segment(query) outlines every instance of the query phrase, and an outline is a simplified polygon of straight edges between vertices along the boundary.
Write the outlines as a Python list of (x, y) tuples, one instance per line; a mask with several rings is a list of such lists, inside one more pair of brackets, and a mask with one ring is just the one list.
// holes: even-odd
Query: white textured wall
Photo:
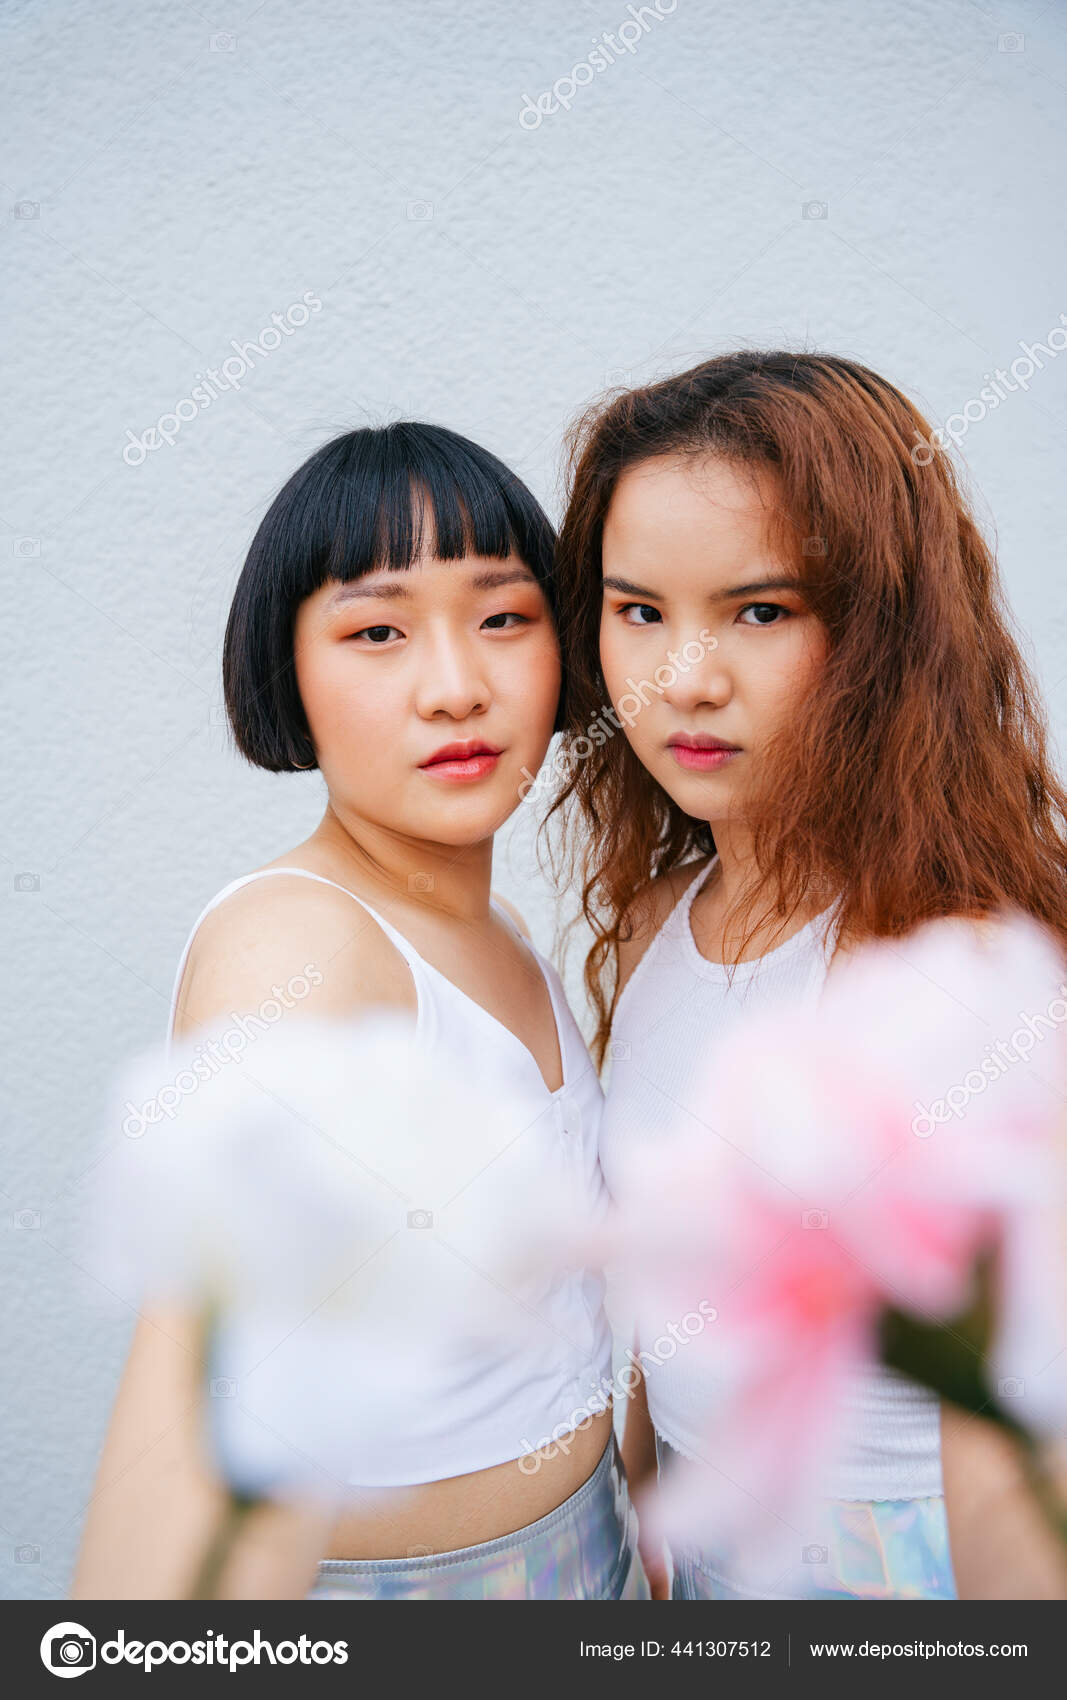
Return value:
[[(0, 17), (10, 120), (3, 164), (3, 323), (11, 335), (2, 406), (5, 742), (10, 789), (0, 837), (6, 969), (3, 1199), (5, 1416), (0, 1461), (0, 1589), (10, 1597), (60, 1597), (67, 1586), (101, 1438), (132, 1319), (73, 1258), (104, 1083), (118, 1055), (161, 1034), (177, 955), (194, 914), (216, 888), (301, 838), (319, 817), (320, 780), (253, 772), (228, 753), (218, 718), (220, 638), (231, 588), (258, 517), (286, 475), (329, 435), (365, 422), (410, 415), (445, 422), (492, 447), (556, 510), (556, 452), (565, 420), (605, 383), (640, 379), (742, 343), (808, 345), (854, 356), (886, 372), (941, 421), (1067, 313), (1063, 196), (1067, 16), (1048, 1), (683, 1), (537, 126), (518, 115), (632, 15), (623, 0), (380, 4), (121, 4), (116, 0), (13, 4)], [(1067, 605), (1062, 584), (1067, 355), (969, 429), (963, 447), (986, 513), (996, 517), (1008, 590), (1060, 724), (1067, 720)], [(324, 308), (164, 446), (131, 467), (120, 452), (225, 358), (310, 289)], [(531, 870), (531, 821), (520, 817), (498, 859), (498, 885), (523, 903), (543, 946), (553, 933), (549, 888)]]

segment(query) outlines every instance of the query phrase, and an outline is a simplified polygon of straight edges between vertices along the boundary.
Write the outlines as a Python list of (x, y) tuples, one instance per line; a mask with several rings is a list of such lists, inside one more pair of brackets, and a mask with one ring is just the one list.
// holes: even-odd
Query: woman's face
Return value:
[[(514, 554), (506, 560), (468, 556), (459, 560), (421, 559), (407, 571), (377, 570), (345, 585), (332, 579), (299, 606), (293, 627), (297, 684), (323, 775), (335, 807), (410, 838), (457, 846), (478, 843), (494, 833), (525, 795), (523, 769), (536, 773), (551, 739), (561, 684), (559, 646), (548, 602), (532, 571)], [(443, 750), (459, 759), (438, 760)]]
[(774, 500), (774, 483), (715, 456), (695, 462), (656, 457), (623, 473), (613, 493), (603, 530), (603, 594), (600, 646), (603, 675), (637, 758), (685, 814), (714, 823), (744, 816), (744, 799), (769, 737), (787, 723), (812, 685), (826, 652), (825, 627), (806, 606), (795, 571), (774, 556), (768, 538), (767, 509)]

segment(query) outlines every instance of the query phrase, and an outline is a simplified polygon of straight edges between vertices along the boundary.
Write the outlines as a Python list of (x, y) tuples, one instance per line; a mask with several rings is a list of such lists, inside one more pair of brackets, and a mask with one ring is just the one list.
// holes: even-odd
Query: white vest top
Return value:
[[(825, 952), (821, 942), (832, 913), (827, 909), (779, 947), (732, 970), (704, 958), (697, 948), (690, 924), (690, 906), (715, 865), (713, 860), (704, 877), (694, 876), (636, 966), (619, 1000), (612, 1030), (614, 1061), (606, 1095), (600, 1155), (609, 1189), (616, 1191), (621, 1179), (620, 1156), (632, 1142), (664, 1139), (687, 1110), (706, 1120), (707, 1105), (698, 1101), (707, 1049), (740, 1013), (785, 996), (807, 1006), (819, 1000), (834, 942), (832, 922)], [(828, 1489), (831, 1497), (847, 1499), (913, 1499), (942, 1493), (939, 1405), (934, 1393), (876, 1361), (871, 1363), (849, 1383), (846, 1406), (849, 1440), (838, 1458)], [(657, 1431), (668, 1444), (689, 1457), (701, 1456), (707, 1445), (701, 1433), (716, 1393), (708, 1365), (694, 1367), (680, 1350), (670, 1359), (645, 1365), (649, 1411)]]
[[(612, 1335), (603, 1303), (606, 1282), (597, 1270), (553, 1272), (538, 1310), (545, 1326), (533, 1337), (528, 1329), (513, 1349), (491, 1357), (477, 1341), (465, 1342), (449, 1359), (446, 1385), (427, 1377), (417, 1400), (406, 1397), (390, 1433), (364, 1436), (349, 1483), (368, 1486), (412, 1485), (464, 1474), (511, 1460), (573, 1430), (590, 1412), (608, 1408), (611, 1387)], [(337, 886), (372, 916), (410, 966), (417, 995), (416, 1044), (440, 1060), (442, 1076), (455, 1071), (475, 1079), (515, 1117), (515, 1145), (522, 1141), (521, 1161), (542, 1164), (551, 1176), (562, 1161), (578, 1207), (596, 1222), (606, 1213), (608, 1197), (597, 1154), (603, 1096), (596, 1072), (554, 966), (521, 933), (499, 904), (493, 906), (537, 962), (547, 983), (555, 1018), (563, 1072), (563, 1086), (551, 1093), (531, 1052), (510, 1030), (427, 961), (399, 931), (354, 893)], [(304, 869), (279, 867), (245, 875), (223, 888), (201, 911), (182, 953), (172, 993), (168, 1040), (172, 1040), (178, 993), (193, 939), (206, 914), (251, 880), (284, 873), (337, 885)], [(491, 1210), (493, 1189), (513, 1186), (517, 1166), (498, 1160), (480, 1178), (479, 1208)]]

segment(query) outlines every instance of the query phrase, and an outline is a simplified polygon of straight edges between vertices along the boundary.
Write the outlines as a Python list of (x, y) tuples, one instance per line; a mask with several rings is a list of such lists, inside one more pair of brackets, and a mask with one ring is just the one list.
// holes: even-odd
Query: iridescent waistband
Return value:
[[(673, 1599), (721, 1599), (785, 1598), (895, 1600), (957, 1598), (943, 1494), (904, 1499), (880, 1500), (822, 1500), (818, 1539), (802, 1547), (794, 1566), (771, 1585), (755, 1586), (736, 1556), (715, 1552), (707, 1545), (683, 1547), (671, 1553), (674, 1568)], [(670, 1468), (678, 1454), (657, 1436), (661, 1468)]]
[(617, 1442), (613, 1434), (593, 1473), (577, 1491), (548, 1515), (508, 1535), (469, 1547), (402, 1558), (359, 1560), (326, 1559), (320, 1562), (309, 1599), (649, 1599), (648, 1586), (637, 1550), (637, 1518), (631, 1505)]

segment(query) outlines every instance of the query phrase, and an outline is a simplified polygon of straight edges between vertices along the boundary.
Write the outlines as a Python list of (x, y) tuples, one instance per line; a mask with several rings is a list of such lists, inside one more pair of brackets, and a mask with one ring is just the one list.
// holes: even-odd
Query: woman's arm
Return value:
[[(941, 1408), (942, 1464), (946, 1514), (954, 1574), (959, 1599), (1067, 1599), (1067, 1553), (1051, 1533), (1026, 1484), (1017, 1442), (997, 1425), (944, 1402)], [(1061, 1475), (1060, 1491), (1067, 1494), (1067, 1480)]]
[(200, 1430), (202, 1399), (197, 1367), (197, 1322), (193, 1313), (175, 1308), (155, 1308), (139, 1318), (113, 1409), (91, 1499), (71, 1595), (73, 1599), (180, 1598), (187, 1592), (204, 1547), (226, 1503), (225, 1492), (203, 1451)]
[[(640, 1526), (641, 1506), (645, 1496), (655, 1490), (658, 1477), (654, 1427), (649, 1414), (644, 1376), (639, 1371), (639, 1380), (629, 1391), (629, 1401), (625, 1417), (621, 1450), (631, 1497), (637, 1510)], [(670, 1585), (665, 1552), (639, 1533), (639, 1551), (650, 1586), (653, 1600), (670, 1598)], [(638, 1344), (635, 1337), (634, 1350), (636, 1356)]]
[[(203, 1393), (196, 1360), (198, 1320), (192, 1312), (160, 1307), (142, 1317), (137, 1324), (103, 1451), (71, 1595), (72, 1599), (170, 1599), (188, 1597), (211, 1541), (223, 1525), (230, 1501), (205, 1449), (202, 1435)], [(297, 1503), (259, 1506), (246, 1520), (222, 1567), (215, 1593), (218, 1598), (265, 1599), (303, 1597), (311, 1585), (337, 1515), (330, 1508)]]
[[(704, 864), (693, 862), (641, 887), (631, 902), (626, 919), (629, 931), (619, 944), (616, 996), (620, 995), (671, 908)], [(640, 1371), (638, 1381), (629, 1391), (621, 1447), (630, 1493), (640, 1520), (642, 1500), (656, 1488), (658, 1473), (654, 1428), (649, 1413), (644, 1375)], [(670, 1582), (665, 1551), (639, 1533), (639, 1549), (654, 1600), (670, 1598)], [(638, 1342), (635, 1336), (634, 1353), (636, 1358)]]

